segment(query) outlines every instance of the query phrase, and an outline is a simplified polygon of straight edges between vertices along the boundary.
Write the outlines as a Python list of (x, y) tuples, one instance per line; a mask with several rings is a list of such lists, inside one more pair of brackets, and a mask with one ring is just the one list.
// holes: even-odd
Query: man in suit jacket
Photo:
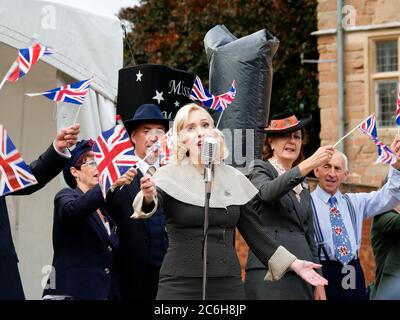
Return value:
[[(35, 161), (29, 165), (38, 182), (38, 184), (26, 188), (13, 193), (13, 195), (28, 195), (38, 190), (44, 186), (60, 172), (68, 161), (70, 154), (67, 148), (75, 144), (79, 133), (79, 124), (62, 129), (57, 135), (52, 145)], [(21, 300), (25, 299), (24, 293), (18, 268), (18, 260), (12, 238), (8, 213), (4, 195), (0, 199), (0, 300)]]
[(371, 242), (376, 264), (376, 277), (375, 282), (371, 289), (370, 298), (376, 300), (400, 300), (400, 216), (398, 208), (392, 210), (383, 214), (378, 215), (374, 217), (371, 229)]
[(132, 119), (124, 122), (126, 128), (130, 136), (135, 149), (135, 153), (139, 159), (137, 166), (137, 175), (131, 184), (125, 186), (121, 189), (117, 188), (113, 192), (109, 192), (107, 196), (107, 210), (117, 224), (120, 241), (120, 246), (116, 254), (115, 269), (120, 291), (121, 299), (126, 300), (154, 300), (157, 293), (159, 274), (159, 270), (168, 246), (165, 229), (165, 217), (161, 209), (149, 220), (135, 220), (130, 218), (133, 212), (132, 205), (134, 198), (140, 190), (140, 180), (144, 175), (155, 173), (151, 171), (159, 166), (158, 152), (153, 146), (165, 133), (169, 126), (169, 120), (164, 118), (158, 106), (151, 104), (143, 104), (137, 110)]

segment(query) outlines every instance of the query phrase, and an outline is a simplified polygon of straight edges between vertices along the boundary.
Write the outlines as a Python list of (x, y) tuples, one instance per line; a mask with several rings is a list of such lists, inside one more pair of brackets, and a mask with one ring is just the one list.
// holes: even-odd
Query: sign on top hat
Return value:
[(124, 68), (119, 70), (118, 96), (117, 101), (117, 114), (120, 114), (123, 121), (131, 119), (138, 107), (144, 104), (154, 104), (160, 107), (166, 118), (173, 120), (177, 111), (184, 105), (192, 101), (189, 98), (194, 81), (195, 76), (193, 73), (171, 68), (165, 65), (147, 64)]

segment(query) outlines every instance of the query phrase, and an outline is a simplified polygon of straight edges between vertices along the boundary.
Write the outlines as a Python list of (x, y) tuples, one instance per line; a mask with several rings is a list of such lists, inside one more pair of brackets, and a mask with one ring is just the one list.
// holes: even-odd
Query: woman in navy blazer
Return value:
[[(118, 290), (112, 275), (113, 255), (119, 244), (115, 224), (104, 209), (105, 203), (101, 190), (98, 183), (99, 177), (92, 150), (93, 140), (81, 140), (72, 152), (72, 157), (63, 170), (65, 180), (72, 189), (66, 188), (57, 193), (54, 203), (53, 244), (54, 251), (53, 268), (43, 294), (43, 299), (118, 299)], [(136, 172), (133, 168), (113, 184), (113, 188), (131, 182)]]

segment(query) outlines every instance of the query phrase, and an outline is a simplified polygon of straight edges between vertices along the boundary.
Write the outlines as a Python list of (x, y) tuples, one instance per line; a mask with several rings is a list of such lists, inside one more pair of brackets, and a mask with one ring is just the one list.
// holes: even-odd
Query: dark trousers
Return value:
[(144, 288), (143, 297), (144, 300), (155, 300), (157, 295), (159, 279), (159, 275), (160, 267), (149, 263), (147, 264), (146, 273), (146, 277), (145, 275), (147, 285), (144, 285), (143, 288)]
[(354, 269), (344, 266), (338, 261), (328, 261), (330, 260), (321, 261), (323, 275), (328, 281), (328, 285), (325, 286), (326, 296), (328, 300), (367, 300), (368, 296), (366, 291), (364, 275), (359, 259), (353, 259), (348, 265), (353, 267)]
[(160, 267), (154, 265), (150, 263), (147, 263), (141, 267), (137, 269), (141, 272), (136, 274), (132, 272), (134, 271), (124, 270), (118, 276), (118, 272), (117, 272), (120, 297), (123, 300), (141, 300), (154, 301), (156, 297), (158, 289), (159, 275)]

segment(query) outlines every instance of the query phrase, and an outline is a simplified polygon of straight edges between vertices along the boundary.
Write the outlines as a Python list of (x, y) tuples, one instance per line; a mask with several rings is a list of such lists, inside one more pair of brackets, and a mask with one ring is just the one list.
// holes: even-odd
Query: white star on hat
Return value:
[(137, 79), (136, 78), (136, 82), (139, 81), (141, 81), (141, 77), (144, 75), (140, 72), (140, 69), (139, 71), (136, 75)]
[(177, 101), (175, 101), (174, 105), (176, 106), (174, 107), (179, 107), (179, 102)]
[(156, 89), (155, 92), (156, 90), (156, 94), (152, 99), (158, 100), (157, 101), (157, 102), (159, 105), (162, 99), (164, 102), (164, 99), (162, 95), (163, 95), (163, 94), (162, 90), (161, 92), (158, 92)]

